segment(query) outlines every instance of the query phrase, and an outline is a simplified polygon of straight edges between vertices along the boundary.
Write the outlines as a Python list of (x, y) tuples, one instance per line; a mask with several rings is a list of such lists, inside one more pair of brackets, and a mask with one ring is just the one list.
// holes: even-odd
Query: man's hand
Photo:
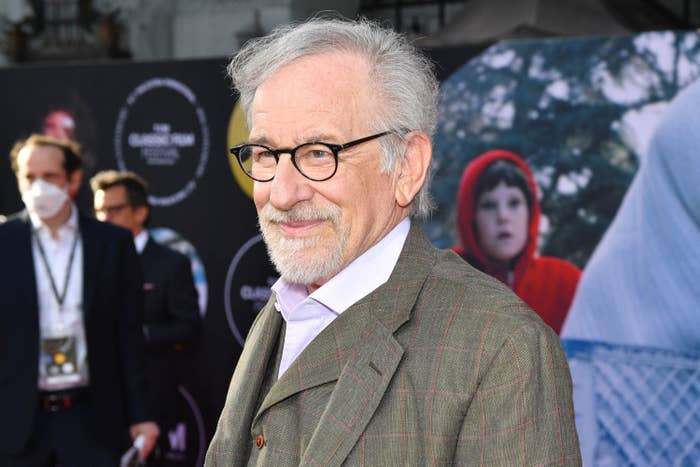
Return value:
[(160, 433), (160, 431), (156, 423), (151, 421), (147, 421), (132, 425), (130, 428), (130, 437), (134, 440), (141, 434), (144, 438), (144, 442), (143, 446), (140, 450), (139, 455), (140, 460), (145, 460), (153, 449)]

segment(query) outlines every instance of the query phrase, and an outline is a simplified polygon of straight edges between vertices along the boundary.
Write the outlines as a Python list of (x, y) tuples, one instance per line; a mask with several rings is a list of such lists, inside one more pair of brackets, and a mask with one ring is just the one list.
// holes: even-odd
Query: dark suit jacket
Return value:
[(555, 333), (503, 284), (469, 266), (453, 252), (436, 250), (415, 223), (389, 280), (341, 314), (311, 342), (278, 381), (274, 372), (279, 357), (278, 346), (283, 320), (274, 307), (274, 295), (253, 324), (231, 382), (228, 396), (206, 459), (206, 466), (269, 466), (328, 465), (405, 466), (487, 465), (492, 466), (581, 465), (574, 419), (571, 382), (566, 360)]
[(159, 244), (150, 238), (140, 256), (143, 273), (143, 286), (145, 298), (144, 326), (147, 346), (146, 361), (152, 393), (157, 403), (155, 408), (161, 416), (173, 410), (177, 397), (178, 368), (182, 362), (181, 353), (183, 345), (193, 344), (199, 334), (201, 323), (197, 292), (195, 288), (189, 259), (185, 255)]
[[(87, 422), (107, 446), (122, 449), (130, 424), (152, 419), (146, 398), (145, 372), (142, 365), (144, 342), (141, 328), (143, 305), (141, 274), (131, 235), (126, 230), (85, 217), (79, 216), (83, 254), (83, 308), (90, 382), (87, 402), (91, 415)], [(31, 221), (24, 211), (0, 226), (0, 398), (4, 403), (2, 411), (5, 422), (0, 425), (0, 453), (17, 454), (23, 449), (32, 431), (38, 406), (39, 316), (31, 237)]]

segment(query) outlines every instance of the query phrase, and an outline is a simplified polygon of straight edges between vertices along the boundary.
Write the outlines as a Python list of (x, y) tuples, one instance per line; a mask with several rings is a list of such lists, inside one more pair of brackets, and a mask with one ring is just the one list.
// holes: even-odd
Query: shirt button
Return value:
[(260, 434), (256, 436), (255, 440), (255, 444), (258, 449), (262, 449), (265, 443), (265, 440), (263, 434)]

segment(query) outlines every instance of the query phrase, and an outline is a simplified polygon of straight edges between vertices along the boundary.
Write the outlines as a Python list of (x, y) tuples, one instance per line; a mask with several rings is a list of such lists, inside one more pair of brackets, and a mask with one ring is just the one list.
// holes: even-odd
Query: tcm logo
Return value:
[(186, 424), (183, 422), (179, 422), (173, 429), (168, 431), (168, 437), (171, 451), (175, 451), (186, 452)]

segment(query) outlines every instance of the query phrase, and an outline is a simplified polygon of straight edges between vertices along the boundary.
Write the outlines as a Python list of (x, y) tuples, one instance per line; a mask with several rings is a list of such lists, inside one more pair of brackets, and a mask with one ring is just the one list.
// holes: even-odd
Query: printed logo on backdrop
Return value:
[(256, 235), (247, 241), (236, 253), (228, 269), (225, 282), (224, 297), (225, 312), (229, 326), (236, 340), (242, 348), (249, 329), (258, 313), (267, 302), (271, 294), (270, 287), (276, 282), (278, 275), (268, 258), (267, 252), (261, 235)]
[(149, 202), (155, 206), (169, 206), (179, 203), (193, 192), (204, 173), (209, 156), (210, 140), (206, 114), (191, 89), (183, 83), (171, 78), (160, 77), (147, 80), (137, 86), (128, 96), (118, 115), (114, 136), (115, 156), (119, 169), (133, 171), (145, 178), (150, 188)]
[(200, 314), (203, 318), (206, 313), (208, 298), (208, 286), (206, 272), (202, 261), (198, 253), (193, 245), (179, 233), (171, 229), (163, 227), (148, 228), (149, 234), (156, 242), (180, 252), (189, 258), (195, 287), (198, 293), (198, 301)]
[(171, 425), (162, 427), (161, 437), (165, 439), (160, 442), (163, 450), (162, 457), (171, 463), (176, 464), (199, 466), (203, 465), (206, 447), (205, 428), (202, 413), (196, 401), (187, 389), (183, 386), (178, 386), (178, 391), (181, 398), (180, 403), (186, 406), (180, 413), (185, 413), (184, 419), (175, 422)]

